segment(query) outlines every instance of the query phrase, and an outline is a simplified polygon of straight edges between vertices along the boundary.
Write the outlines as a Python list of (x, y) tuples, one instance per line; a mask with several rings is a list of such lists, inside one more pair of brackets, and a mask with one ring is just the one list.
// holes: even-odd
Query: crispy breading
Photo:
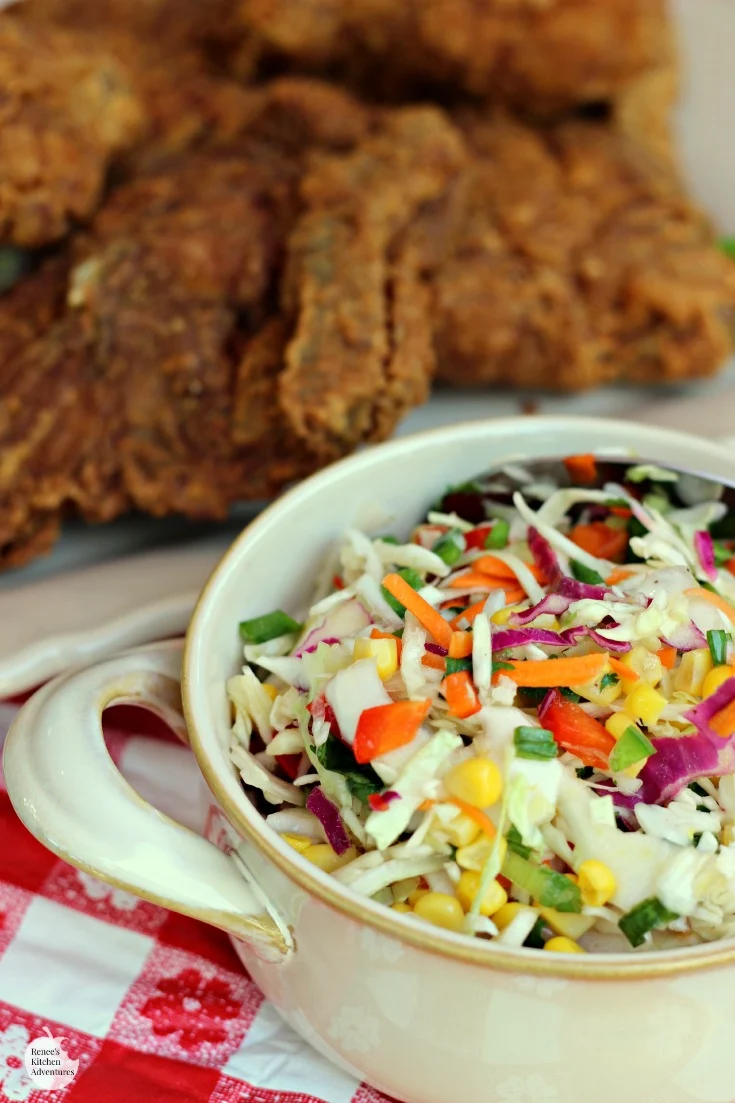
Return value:
[(109, 164), (117, 153), (134, 143), (142, 124), (141, 108), (123, 68), (112, 56), (83, 47), (74, 36), (54, 28), (30, 28), (6, 12), (0, 19), (0, 241), (26, 247), (40, 246), (63, 236), (74, 222), (88, 218), (97, 207)]
[(289, 64), (310, 71), (328, 73), (359, 85), (370, 94), (410, 99), (419, 90), (441, 89), (442, 94), (463, 92), (539, 116), (560, 113), (581, 104), (613, 99), (643, 72), (660, 65), (669, 45), (663, 0), (401, 0), (240, 0), (239, 14), (244, 36), (242, 51), (245, 69), (255, 73), (259, 62)]
[[(362, 440), (385, 435), (409, 407), (426, 398), (434, 364), (429, 341), (416, 339), (416, 329), (429, 324), (415, 259), (409, 248), (402, 248), (402, 237), (423, 205), (442, 197), (464, 164), (464, 148), (459, 135), (440, 111), (430, 108), (414, 108), (388, 113), (378, 131), (345, 157), (316, 157), (300, 188), (304, 210), (290, 238), (283, 300), (287, 314), (295, 319), (295, 334), (287, 350), (286, 367), (280, 382), (281, 402), (298, 436), (325, 457), (339, 455)], [(411, 304), (411, 287), (418, 293)]]
[(472, 121), (463, 119), (475, 156), (454, 209), (451, 255), (441, 267), (435, 281), (436, 339), (440, 378), (453, 383), (577, 389), (617, 379), (662, 381), (713, 374), (731, 351), (735, 300), (735, 266), (717, 251), (707, 221), (689, 204), (671, 170), (605, 124), (568, 123), (542, 132), (502, 118)]

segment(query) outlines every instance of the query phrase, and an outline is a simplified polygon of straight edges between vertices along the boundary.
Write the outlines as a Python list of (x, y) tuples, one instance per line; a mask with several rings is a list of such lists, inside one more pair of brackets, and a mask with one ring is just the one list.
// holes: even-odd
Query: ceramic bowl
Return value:
[[(397, 440), (336, 464), (287, 493), (247, 528), (221, 561), (197, 603), (183, 655), (183, 714), (181, 707), (182, 652), (173, 645), (141, 650), (47, 685), (25, 707), (8, 738), (4, 762), (9, 794), (19, 815), (34, 835), (73, 865), (148, 899), (228, 930), (246, 967), (291, 1026), (331, 1061), (406, 1103), (730, 1103), (735, 1097), (735, 1051), (730, 1038), (735, 999), (735, 940), (664, 952), (566, 956), (507, 949), (423, 925), (352, 893), (301, 858), (268, 828), (244, 792), (228, 757), (230, 714), (224, 683), (242, 664), (237, 622), (276, 607), (297, 611), (309, 603), (311, 582), (330, 544), (349, 524), (365, 525), (370, 515), (383, 532), (391, 515), (394, 529), (408, 531), (440, 489), (509, 459), (614, 450), (731, 479), (735, 471), (731, 452), (686, 434), (601, 420), (550, 417), (471, 423)], [(105, 751), (99, 718), (106, 705), (134, 700), (163, 714), (191, 745), (213, 796), (207, 841), (156, 812), (129, 788)]]

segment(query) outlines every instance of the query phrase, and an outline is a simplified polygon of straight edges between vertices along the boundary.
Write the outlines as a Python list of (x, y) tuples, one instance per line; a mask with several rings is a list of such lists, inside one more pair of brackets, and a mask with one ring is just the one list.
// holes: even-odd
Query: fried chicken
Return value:
[(540, 132), (504, 118), (489, 120), (474, 117), (462, 121), (475, 156), (454, 208), (451, 251), (435, 280), (436, 343), (440, 378), (451, 383), (578, 389), (617, 379), (660, 382), (713, 374), (731, 352), (735, 301), (735, 267), (716, 250), (707, 222), (688, 202), (670, 168), (606, 125), (568, 123)]
[(544, 118), (585, 104), (616, 99), (639, 75), (662, 64), (671, 47), (663, 0), (401, 0), (239, 0), (239, 15), (244, 34), (240, 69), (252, 77), (260, 65), (284, 65), (333, 75), (370, 93), (401, 99), (436, 90), (443, 96), (465, 93)]
[(98, 205), (108, 167), (114, 156), (135, 142), (142, 125), (141, 108), (121, 66), (109, 55), (83, 48), (75, 37), (54, 28), (30, 28), (7, 12), (0, 16), (0, 226), (0, 242), (25, 247), (41, 246), (62, 237), (74, 222), (88, 218)]
[(301, 194), (305, 209), (290, 238), (284, 294), (285, 313), (295, 319), (295, 334), (286, 352), (286, 367), (280, 382), (281, 402), (297, 435), (326, 458), (339, 455), (361, 440), (385, 437), (403, 413), (426, 398), (434, 366), (430, 337), (430, 319), (421, 252), (412, 245), (409, 232), (414, 217), (427, 205), (443, 196), (464, 165), (464, 147), (459, 135), (440, 111), (428, 107), (388, 112), (380, 129), (345, 157), (318, 157), (302, 183)]

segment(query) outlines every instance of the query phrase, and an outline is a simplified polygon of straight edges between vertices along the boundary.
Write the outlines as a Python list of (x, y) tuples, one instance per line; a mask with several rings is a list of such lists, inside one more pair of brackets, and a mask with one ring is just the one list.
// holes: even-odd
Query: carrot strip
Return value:
[(390, 573), (383, 580), (383, 585), (405, 608), (409, 610), (442, 647), (448, 649), (451, 641), (452, 630), (448, 622), (399, 575), (395, 573)]
[(675, 665), (677, 654), (677, 649), (670, 645), (664, 645), (656, 653), (663, 666), (667, 669), (672, 669)]
[(441, 656), (428, 652), (422, 656), (422, 664), (432, 669), (444, 671), (446, 667), (446, 660)]
[(408, 744), (413, 740), (431, 707), (431, 699), (417, 701), (404, 700), (366, 709), (360, 715), (352, 748), (357, 762), (363, 764)]
[(622, 567), (617, 567), (606, 580), (607, 585), (613, 586), (633, 576), (634, 572)]
[(579, 685), (584, 685), (596, 680), (602, 673), (609, 660), (609, 656), (604, 653), (596, 653), (583, 656), (551, 659), (541, 661), (527, 660), (510, 660), (512, 669), (501, 672), (522, 687), (537, 688)]
[(396, 643), (397, 651), (397, 659), (400, 664), (402, 649), (402, 640), (392, 634), (383, 632), (373, 627), (370, 638), (375, 639), (383, 639), (392, 640)]
[(630, 667), (621, 661), (611, 656), (609, 660), (611, 668), (620, 678), (633, 682), (639, 680), (639, 675)]
[[(507, 579), (515, 586), (519, 585), (515, 572), (502, 560), (489, 554), (480, 557), (472, 563), (473, 569), (497, 579)], [(542, 584), (545, 580), (544, 575), (535, 564), (525, 564), (534, 577)]]
[(423, 812), (430, 811), (434, 806), (436, 802), (434, 800), (426, 799), (418, 806), (418, 810)]
[[(486, 598), (472, 605), (456, 616), (449, 622), (452, 628), (458, 629), (463, 620), (470, 624), (472, 624), (477, 616), (483, 611), (486, 602)], [(506, 601), (506, 606), (512, 606), (517, 604), (522, 601), (525, 596), (525, 592), (519, 589), (505, 592)]]
[(461, 590), (479, 590), (488, 591), (511, 588), (512, 584), (509, 579), (491, 576), (473, 571), (468, 571), (444, 584), (449, 588)]
[(489, 838), (495, 838), (497, 832), (494, 824), (488, 815), (480, 809), (459, 798), (451, 797), (448, 802), (454, 805), (458, 808), (469, 818), (473, 820)]
[(480, 710), (481, 706), (478, 696), (467, 670), (448, 675), (443, 679), (441, 687), (451, 713), (461, 719), (467, 718)]
[(572, 455), (565, 458), (563, 462), (571, 478), (576, 481), (584, 485), (588, 485), (594, 482), (597, 477), (597, 464), (595, 456), (590, 453), (584, 454)]
[(473, 643), (473, 638), (471, 633), (466, 631), (455, 631), (452, 636), (452, 640), (449, 649), (449, 656), (453, 658), (464, 658), (472, 655)]
[(613, 528), (603, 522), (594, 522), (587, 524), (579, 524), (569, 532), (569, 539), (588, 553), (599, 558), (614, 561), (620, 560), (627, 550), (629, 537), (627, 531)]
[(717, 594), (702, 587), (693, 587), (685, 591), (685, 596), (690, 597), (695, 597), (708, 602), (718, 608), (735, 625), (735, 609)]

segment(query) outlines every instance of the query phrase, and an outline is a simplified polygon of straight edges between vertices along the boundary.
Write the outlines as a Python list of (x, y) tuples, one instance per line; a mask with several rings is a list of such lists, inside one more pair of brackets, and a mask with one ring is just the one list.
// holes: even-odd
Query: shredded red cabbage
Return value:
[(299, 646), (293, 651), (293, 657), (299, 658), (314, 651), (320, 642), (331, 644), (338, 643), (343, 639), (356, 635), (372, 623), (371, 615), (357, 599), (349, 599), (330, 610), (319, 623), (312, 628)]
[(540, 534), (535, 528), (529, 526), (527, 538), (529, 547), (535, 563), (544, 577), (547, 585), (555, 585), (562, 576), (562, 571), (556, 555), (547, 539)]
[[(735, 671), (732, 677), (728, 678), (715, 692), (685, 714), (685, 719), (695, 726), (699, 733), (707, 737), (719, 750), (723, 744), (723, 739), (710, 725), (711, 719), (735, 700)], [(729, 739), (735, 733), (730, 733)]]
[(613, 591), (607, 587), (580, 582), (568, 576), (563, 576), (557, 587), (557, 592), (564, 597), (568, 597), (573, 602), (584, 600), (603, 600), (608, 596), (615, 597)]
[(387, 790), (381, 793), (371, 793), (368, 797), (368, 803), (373, 811), (385, 811), (394, 800), (401, 799), (400, 793), (392, 790)]
[(536, 644), (544, 646), (564, 648), (570, 646), (569, 641), (562, 634), (541, 628), (527, 628), (523, 629), (501, 629), (493, 631), (492, 638), (493, 649), (498, 651), (530, 644)]
[(685, 652), (706, 647), (707, 643), (706, 637), (692, 621), (688, 625), (683, 625), (665, 637), (661, 637), (664, 644), (675, 647), (678, 651)]
[(314, 643), (309, 646), (305, 646), (300, 649), (300, 656), (313, 653), (315, 652), (320, 644), (324, 644), (328, 646), (339, 644), (341, 640), (335, 637), (328, 637), (318, 640), (320, 641)]
[(306, 803), (307, 809), (319, 820), (323, 827), (329, 844), (337, 855), (343, 855), (350, 847), (350, 841), (340, 816), (338, 809), (325, 795), (320, 787), (316, 786), (310, 793)]
[(701, 565), (708, 578), (713, 582), (717, 577), (717, 570), (715, 560), (714, 547), (712, 538), (708, 531), (703, 530), (695, 532), (693, 544)]
[(448, 653), (447, 649), (429, 640), (425, 645), (425, 650), (440, 657), (446, 657)]
[(560, 633), (570, 646), (578, 643), (581, 638), (588, 637), (599, 647), (616, 654), (622, 654), (631, 650), (631, 644), (625, 641), (611, 640), (598, 630), (587, 626), (575, 626)]
[(556, 616), (560, 615), (566, 611), (572, 603), (572, 599), (565, 597), (558, 593), (552, 593), (544, 597), (541, 601), (531, 608), (512, 614), (508, 622), (511, 626), (518, 627), (527, 625), (540, 616), (546, 614)]

